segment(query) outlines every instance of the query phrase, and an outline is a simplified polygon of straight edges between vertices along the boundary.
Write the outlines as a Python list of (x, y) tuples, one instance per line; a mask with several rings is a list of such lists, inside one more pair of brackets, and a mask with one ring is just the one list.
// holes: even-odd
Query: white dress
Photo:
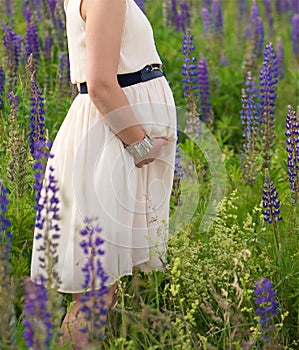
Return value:
[[(168, 230), (169, 202), (172, 186), (175, 156), (176, 128), (176, 111), (172, 93), (167, 81), (164, 76), (123, 88), (135, 115), (150, 137), (164, 136), (169, 139), (170, 145), (166, 147), (163, 159), (159, 159), (139, 169), (134, 164), (133, 157), (125, 150), (121, 141), (109, 128), (87, 94), (78, 95), (73, 102), (56, 136), (51, 151), (54, 157), (47, 162), (46, 177), (49, 173), (49, 165), (53, 166), (59, 189), (58, 193), (60, 210), (59, 215), (60, 238), (57, 247), (58, 259), (55, 269), (61, 281), (59, 291), (69, 293), (83, 292), (84, 276), (82, 270), (87, 258), (80, 246), (82, 239), (80, 232), (84, 227), (84, 218), (98, 218), (97, 224), (102, 228), (101, 234), (104, 239), (102, 262), (105, 271), (109, 278), (106, 284), (111, 285), (122, 276), (132, 274), (133, 268), (148, 271), (162, 268), (165, 258)], [(146, 17), (133, 0), (126, 0), (126, 10), (118, 70), (119, 74), (138, 71), (148, 64), (161, 63), (155, 44), (151, 26)], [(68, 43), (72, 83), (77, 84), (86, 80), (85, 23), (80, 15), (80, 0), (70, 0), (66, 12)], [(43, 254), (38, 247), (43, 243), (35, 238), (39, 230), (35, 229), (31, 271), (31, 279), (38, 280), (41, 270), (39, 257)]]

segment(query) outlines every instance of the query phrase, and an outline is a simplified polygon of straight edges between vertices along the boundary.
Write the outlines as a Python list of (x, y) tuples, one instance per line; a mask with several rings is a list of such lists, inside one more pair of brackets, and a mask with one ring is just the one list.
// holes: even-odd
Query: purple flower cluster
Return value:
[(30, 150), (32, 156), (34, 157), (36, 143), (41, 140), (45, 140), (45, 135), (44, 112), (44, 100), (40, 91), (39, 91), (37, 83), (35, 77), (32, 77), (31, 86), (31, 99), (30, 108), (31, 106), (30, 113), (31, 113), (30, 120), (30, 130), (29, 134)]
[(278, 199), (278, 193), (274, 184), (271, 180), (268, 171), (266, 171), (265, 180), (265, 182), (263, 186), (263, 196), (262, 198), (264, 211), (263, 209), (264, 220), (269, 223), (275, 223), (283, 219), (280, 215), (280, 202)]
[(274, 29), (273, 24), (274, 26), (273, 14), (272, 10), (271, 1), (269, 0), (263, 0), (263, 4), (264, 4), (266, 18), (268, 23), (269, 33), (270, 36), (273, 36)]
[(183, 78), (182, 83), (183, 83), (182, 87), (184, 92), (184, 96), (187, 97), (191, 95), (198, 96), (199, 92), (198, 91), (199, 87), (198, 82), (198, 68), (196, 63), (197, 59), (193, 56), (191, 56), (192, 52), (196, 49), (193, 43), (193, 36), (191, 35), (189, 30), (187, 30), (184, 35), (183, 38), (182, 52), (184, 56), (184, 63), (182, 66), (182, 74)]
[(5, 86), (5, 76), (4, 71), (2, 66), (0, 66), (0, 110), (3, 109), (4, 109), (4, 102), (3, 98)]
[(93, 328), (89, 330), (87, 326), (81, 329), (82, 333), (87, 333), (91, 341), (96, 341), (102, 338), (102, 326), (106, 324), (107, 320), (107, 313), (108, 311), (105, 302), (102, 297), (109, 291), (105, 283), (108, 277), (105, 273), (101, 261), (104, 252), (101, 246), (105, 243), (100, 234), (102, 230), (97, 223), (97, 218), (91, 219), (86, 218), (84, 221), (85, 227), (81, 232), (82, 240), (80, 244), (87, 259), (86, 263), (82, 269), (85, 279), (82, 288), (90, 290), (80, 300), (83, 304), (81, 310), (84, 314), (85, 320), (91, 323), (89, 326)]
[(6, 25), (8, 24), (2, 24), (3, 39), (3, 44), (5, 49), (8, 72), (7, 78), (9, 86), (9, 90), (13, 90), (16, 86), (17, 82), (17, 75), (22, 49), (23, 40), (22, 36), (18, 36), (11, 28)]
[(52, 55), (53, 40), (51, 34), (50, 36), (48, 32), (45, 36), (44, 43), (44, 54), (46, 59), (50, 60)]
[(208, 9), (209, 8), (204, 7), (201, 9), (201, 13), (203, 25), (203, 29), (206, 34), (210, 34), (212, 29), (212, 21), (210, 13)]
[(273, 48), (272, 43), (270, 43), (265, 46), (263, 63), (259, 75), (259, 81), (261, 101), (262, 113), (262, 118), (263, 154), (263, 168), (269, 168), (270, 166), (271, 153), (273, 148), (273, 144), (275, 136), (275, 119), (274, 117), (277, 85), (278, 81), (278, 63), (277, 56)]
[(248, 5), (247, 0), (236, 0), (237, 4), (236, 4), (238, 11), (238, 18), (241, 20), (239, 21), (244, 21), (247, 16), (248, 9)]
[(69, 58), (68, 54), (64, 53), (60, 53), (59, 58), (59, 69), (60, 83), (61, 91), (64, 91), (63, 87), (69, 87), (70, 85), (70, 67)]
[(282, 15), (288, 11), (289, 7), (288, 0), (275, 0), (275, 8), (278, 14), (281, 15)]
[(45, 177), (45, 171), (47, 160), (54, 157), (49, 153), (50, 143), (40, 140), (36, 142), (35, 147), (34, 158), (36, 161), (33, 166), (35, 173), (35, 183), (34, 188), (36, 192), (35, 201), (36, 203), (34, 208), (37, 212), (35, 225), (37, 232), (35, 237), (37, 241), (41, 241), (37, 249), (44, 252), (44, 256), (39, 258), (40, 260), (40, 266), (45, 272), (45, 276), (40, 276), (44, 281), (50, 279), (51, 283), (58, 285), (60, 284), (60, 280), (55, 270), (55, 265), (58, 260), (57, 249), (57, 243), (60, 237), (59, 219), (59, 205), (57, 181), (54, 175), (54, 168), (49, 165), (48, 172)]
[(1, 275), (1, 283), (2, 287), (5, 287), (4, 284), (9, 276), (10, 269), (8, 260), (9, 261), (11, 246), (12, 235), (8, 229), (11, 225), (10, 219), (6, 219), (9, 201), (7, 197), (7, 191), (3, 184), (2, 180), (0, 178), (0, 243), (1, 241), (0, 250), (0, 261), (1, 261), (0, 265), (1, 269), (0, 273)]
[(271, 281), (263, 277), (261, 280), (255, 283), (255, 289), (254, 293), (256, 297), (255, 301), (258, 306), (256, 312), (259, 317), (259, 322), (264, 342), (269, 342), (270, 338), (270, 334), (274, 327), (273, 322), (274, 317), (279, 314), (277, 296), (273, 288)]
[(182, 66), (182, 75), (183, 77), (182, 82), (182, 86), (186, 103), (186, 108), (188, 112), (187, 119), (187, 127), (192, 135), (196, 136), (200, 131), (200, 123), (198, 109), (199, 82), (198, 75), (198, 70), (197, 61), (196, 57), (192, 56), (192, 52), (195, 50), (195, 46), (193, 44), (193, 37), (188, 29), (185, 33), (183, 39), (182, 48), (182, 52), (184, 56), (184, 63)]
[(250, 18), (250, 28), (249, 30), (250, 34), (249, 34), (252, 41), (253, 47), (253, 54), (258, 57), (262, 54), (264, 42), (264, 28), (262, 19), (259, 8), (257, 4), (256, 0), (254, 0), (252, 3)]
[(292, 45), (292, 49), (296, 58), (298, 61), (299, 63), (299, 13), (295, 13), (292, 15), (291, 22), (291, 35)]
[(210, 95), (209, 80), (207, 63), (206, 60), (202, 54), (198, 62), (198, 80), (199, 86), (200, 102), (201, 120), (206, 123), (211, 123), (213, 119), (213, 113), (211, 108)]
[(290, 188), (293, 193), (293, 203), (296, 204), (299, 197), (299, 115), (297, 114), (292, 106), (288, 106), (288, 113), (286, 119), (286, 132), (285, 132), (288, 156), (287, 160), (289, 180), (290, 184)]
[(23, 319), (24, 330), (23, 334), (26, 346), (31, 349), (39, 349), (44, 350), (49, 349), (53, 334), (53, 324), (51, 318), (51, 314), (49, 311), (49, 299), (47, 289), (43, 285), (34, 283), (28, 277), (24, 282), (24, 321)]
[(284, 77), (284, 47), (282, 39), (279, 37), (277, 40), (277, 44), (276, 48), (277, 54), (278, 68), (278, 72), (279, 78), (281, 81)]
[(220, 0), (213, 0), (212, 3), (211, 8), (212, 6), (213, 25), (213, 29), (216, 35), (221, 36), (223, 33), (223, 20), (222, 9)]
[(177, 12), (176, 17), (176, 30), (179, 31), (185, 32), (187, 28), (191, 27), (190, 26), (191, 16), (189, 11), (189, 7), (187, 2), (183, 0), (180, 5), (180, 12)]
[(258, 147), (260, 135), (261, 111), (259, 101), (259, 94), (254, 80), (250, 71), (247, 73), (246, 84), (245, 82), (246, 87), (242, 91), (242, 110), (240, 111), (240, 115), (243, 126), (243, 146), (244, 152), (242, 153), (241, 164), (243, 175), (248, 183), (251, 185), (253, 185), (256, 179), (257, 171)]
[(32, 54), (33, 58), (34, 69), (36, 70), (38, 66), (38, 62), (40, 55), (39, 39), (37, 31), (37, 28), (34, 22), (32, 20), (27, 24), (26, 35), (26, 40), (25, 44), (26, 50), (26, 57), (28, 61), (29, 56)]

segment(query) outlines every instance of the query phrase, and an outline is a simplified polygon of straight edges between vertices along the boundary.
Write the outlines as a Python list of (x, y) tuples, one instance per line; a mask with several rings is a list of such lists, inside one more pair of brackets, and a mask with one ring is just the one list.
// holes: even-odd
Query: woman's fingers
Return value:
[(139, 168), (152, 162), (157, 158), (159, 157), (162, 151), (162, 148), (168, 144), (168, 140), (166, 138), (162, 137), (158, 137), (158, 138), (152, 138), (153, 146), (149, 153), (148, 153), (143, 157), (135, 161), (136, 166)]

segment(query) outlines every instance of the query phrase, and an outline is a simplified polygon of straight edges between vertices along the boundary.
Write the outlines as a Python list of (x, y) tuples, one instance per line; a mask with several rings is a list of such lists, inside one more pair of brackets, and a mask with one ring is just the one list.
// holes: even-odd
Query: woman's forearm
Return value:
[(134, 115), (132, 110), (129, 105), (129, 101), (116, 80), (115, 81), (91, 83), (88, 87), (89, 95), (92, 101), (101, 114), (104, 116), (105, 122), (118, 137), (127, 145), (135, 143), (143, 139), (144, 135), (144, 131)]

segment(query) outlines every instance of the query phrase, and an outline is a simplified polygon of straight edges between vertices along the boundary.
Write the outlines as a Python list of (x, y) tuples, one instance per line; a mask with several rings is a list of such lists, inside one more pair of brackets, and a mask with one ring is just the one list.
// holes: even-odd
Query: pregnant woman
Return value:
[[(59, 130), (51, 150), (54, 157), (48, 161), (45, 177), (49, 174), (49, 166), (53, 167), (58, 184), (60, 207), (60, 239), (57, 247), (58, 259), (55, 269), (60, 281), (59, 291), (72, 294), (75, 304), (65, 317), (62, 326), (63, 342), (74, 340), (78, 349), (84, 348), (86, 340), (79, 330), (82, 319), (80, 298), (91, 289), (82, 287), (84, 283), (82, 268), (88, 259), (80, 246), (82, 239), (80, 232), (84, 227), (84, 218), (98, 218), (98, 225), (102, 228), (103, 248), (102, 264), (108, 278), (106, 282), (109, 290), (105, 298), (107, 307), (112, 305), (119, 278), (132, 274), (133, 268), (144, 272), (162, 269), (165, 260), (169, 206), (173, 176), (176, 136), (176, 114), (172, 92), (162, 71), (162, 62), (156, 50), (152, 28), (147, 18), (133, 0), (66, 0), (65, 5), (70, 66), (72, 83), (77, 85), (80, 92), (73, 102)], [(44, 252), (39, 249), (40, 242), (35, 237), (32, 257), (31, 278), (37, 281), (41, 273), (40, 258)]]

